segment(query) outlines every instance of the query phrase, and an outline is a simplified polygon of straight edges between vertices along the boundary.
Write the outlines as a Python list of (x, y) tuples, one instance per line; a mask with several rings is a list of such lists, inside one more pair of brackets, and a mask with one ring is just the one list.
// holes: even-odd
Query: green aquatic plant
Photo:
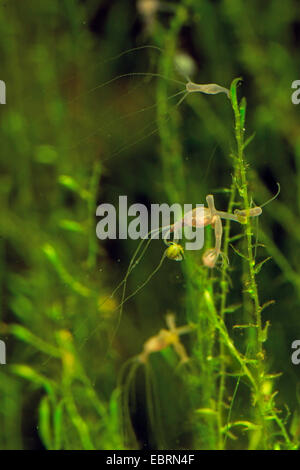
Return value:
[[(290, 83), (299, 72), (297, 12), (294, 1), (275, 2), (262, 9), (258, 2), (191, 0), (156, 4), (155, 16), (148, 16), (146, 30), (141, 30), (134, 2), (84, 2), (56, 0), (13, 2), (0, 9), (1, 43), (1, 78), (6, 84), (7, 100), (0, 110), (1, 156), (0, 197), (1, 201), (0, 236), (0, 339), (6, 342), (7, 364), (0, 366), (0, 449), (120, 449), (124, 448), (207, 449), (299, 449), (299, 373), (290, 360), (290, 347), (299, 330), (300, 285), (299, 260), (299, 108), (290, 103)], [(127, 194), (130, 200), (204, 203), (206, 195), (214, 195), (216, 207), (237, 217), (239, 224), (226, 220), (223, 228), (206, 226), (203, 252), (184, 250), (175, 238), (166, 247), (159, 241), (144, 242), (133, 259), (138, 243), (130, 240), (99, 242), (95, 235), (95, 209), (101, 201), (115, 202), (116, 194)], [(192, 332), (179, 338), (188, 358), (182, 365), (172, 345), (151, 354), (142, 349), (150, 337), (156, 343), (164, 325), (163, 312), (176, 311), (177, 325), (186, 325)], [(258, 231), (251, 214), (273, 195), (277, 180), (281, 183), (281, 196), (262, 211)], [(233, 76), (245, 76), (244, 86), (229, 85)], [(246, 124), (246, 101), (237, 99), (241, 88), (248, 98)], [(145, 33), (150, 46), (141, 46)], [(257, 133), (248, 137), (249, 128)], [(138, 360), (141, 350), (144, 362)]]
[[(200, 441), (200, 447), (224, 449), (228, 444), (228, 438), (236, 439), (231, 430), (236, 427), (248, 432), (248, 448), (253, 449), (269, 449), (283, 446), (290, 449), (296, 447), (286, 429), (286, 421), (276, 408), (274, 396), (278, 393), (273, 390), (273, 382), (279, 375), (268, 374), (265, 353), (263, 346), (268, 337), (269, 321), (262, 322), (262, 313), (272, 302), (260, 304), (256, 277), (263, 265), (269, 258), (256, 263), (255, 258), (256, 249), (253, 234), (253, 228), (250, 217), (251, 213), (247, 165), (244, 152), (253, 137), (245, 139), (246, 99), (238, 103), (237, 86), (240, 80), (236, 79), (232, 84), (228, 93), (234, 114), (236, 149), (231, 152), (232, 171), (232, 184), (226, 192), (230, 196), (228, 210), (231, 214), (240, 197), (243, 211), (236, 209), (235, 213), (244, 227), (243, 241), (244, 247), (243, 252), (234, 247), (234, 252), (241, 257), (243, 265), (243, 318), (249, 320), (242, 325), (236, 323), (233, 327), (247, 332), (247, 347), (242, 354), (231, 338), (226, 325), (226, 314), (235, 312), (236, 308), (226, 305), (231, 283), (229, 275), (228, 250), (234, 240), (241, 238), (230, 236), (230, 220), (227, 220), (224, 232), (223, 252), (224, 256), (219, 278), (209, 278), (207, 272), (198, 268), (198, 278), (196, 282), (193, 274), (193, 287), (187, 287), (187, 312), (199, 328), (198, 343), (195, 347), (195, 356), (199, 361), (199, 371), (200, 379), (192, 378), (192, 382), (202, 399), (201, 408), (198, 409), (199, 421), (199, 430), (202, 434), (205, 428), (206, 441)], [(166, 122), (162, 120), (160, 124), (163, 151), (162, 156), (163, 164), (169, 167), (172, 160), (172, 181), (180, 181), (184, 165), (177, 152), (170, 148), (170, 135), (176, 135), (175, 127), (172, 121)], [(248, 419), (232, 421), (235, 400), (241, 381), (247, 383), (250, 390), (248, 397)], [(168, 50), (161, 61), (164, 75), (170, 68), (170, 60), (176, 39), (176, 28), (180, 19), (176, 18), (166, 40)], [(190, 277), (196, 263), (189, 256), (184, 267), (187, 285), (192, 284)], [(230, 375), (237, 377), (231, 404), (228, 398), (228, 379)], [(171, 187), (167, 190), (171, 201), (179, 197), (178, 191), (180, 183), (175, 188)], [(159, 88), (159, 103), (167, 85), (163, 83)], [(228, 365), (233, 359), (236, 363), (233, 370)], [(164, 177), (169, 180), (167, 175), (169, 168)], [(219, 229), (219, 239), (222, 233)], [(212, 253), (211, 248), (206, 253)]]

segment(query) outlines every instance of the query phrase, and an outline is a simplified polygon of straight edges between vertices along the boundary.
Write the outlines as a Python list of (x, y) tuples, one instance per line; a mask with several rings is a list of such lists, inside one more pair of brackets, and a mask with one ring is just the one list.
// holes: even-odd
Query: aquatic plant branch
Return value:
[[(278, 416), (273, 404), (272, 397), (268, 399), (263, 392), (263, 386), (266, 380), (265, 369), (265, 357), (263, 349), (263, 343), (267, 338), (267, 325), (264, 329), (262, 322), (261, 313), (263, 309), (260, 304), (257, 284), (256, 279), (256, 268), (252, 240), (252, 229), (250, 217), (246, 217), (244, 223), (244, 231), (246, 242), (246, 253), (243, 257), (245, 261), (247, 279), (245, 293), (248, 294), (252, 304), (252, 315), (254, 322), (255, 339), (254, 342), (255, 354), (252, 367), (255, 386), (252, 382), (253, 390), (253, 402), (256, 408), (258, 423), (260, 427), (260, 431), (254, 431), (250, 440), (250, 448), (270, 448), (271, 442), (271, 429), (269, 433), (269, 421), (274, 420), (280, 429), (287, 446), (290, 447), (291, 443), (283, 422)], [(237, 153), (233, 156), (234, 166), (234, 175), (233, 180), (242, 199), (244, 210), (247, 212), (250, 208), (250, 198), (248, 189), (247, 172), (247, 164), (244, 157), (245, 140), (244, 139), (245, 129), (246, 101), (244, 98), (238, 104), (237, 93), (237, 87), (241, 79), (237, 78), (232, 82), (230, 90), (231, 100), (235, 122), (235, 136), (237, 147)]]

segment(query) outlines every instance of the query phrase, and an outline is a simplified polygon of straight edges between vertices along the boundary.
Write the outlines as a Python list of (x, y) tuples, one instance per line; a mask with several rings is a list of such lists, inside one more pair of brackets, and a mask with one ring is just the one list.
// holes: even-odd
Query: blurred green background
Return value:
[[(270, 321), (269, 338), (264, 344), (266, 369), (271, 373), (282, 372), (275, 385), (277, 405), (293, 443), (298, 446), (299, 433), (300, 367), (291, 363), (291, 342), (300, 338), (300, 228), (299, 217), (300, 193), (300, 107), (291, 103), (292, 81), (299, 79), (300, 11), (297, 0), (214, 0), (148, 1), (119, 0), (8, 0), (0, 2), (0, 79), (6, 83), (7, 103), (0, 106), (1, 157), (0, 196), (1, 200), (0, 237), (1, 283), (0, 338), (7, 343), (7, 365), (0, 365), (0, 449), (26, 449), (217, 448), (205, 417), (196, 417), (195, 408), (214, 406), (200, 366), (195, 373), (182, 371), (174, 355), (152, 357), (153, 402), (161, 419), (149, 420), (149, 393), (145, 390), (143, 370), (139, 370), (131, 386), (137, 402), (130, 394), (128, 400), (136, 441), (124, 441), (118, 381), (124, 362), (140, 353), (144, 342), (164, 327), (167, 310), (175, 313), (178, 326), (195, 320), (206, 283), (218, 287), (219, 271), (203, 274), (201, 253), (189, 252), (186, 266), (168, 259), (145, 288), (124, 305), (120, 327), (116, 330), (121, 292), (106, 300), (124, 276), (138, 241), (124, 240), (99, 241), (96, 237), (96, 207), (104, 201), (117, 205), (119, 195), (128, 195), (128, 203), (204, 203), (206, 194), (214, 194), (217, 209), (226, 210), (233, 169), (230, 154), (235, 145), (232, 109), (225, 95), (212, 96), (193, 94), (177, 107), (179, 97), (171, 97), (185, 86), (151, 75), (157, 73), (185, 83), (184, 69), (196, 83), (217, 83), (228, 88), (235, 77), (244, 78), (238, 92), (247, 98), (246, 136), (256, 133), (246, 152), (249, 189), (257, 206), (276, 194), (278, 181), (281, 187), (280, 196), (263, 210), (258, 229), (258, 261), (271, 256), (256, 278), (262, 303), (276, 301), (263, 312), (263, 322)], [(154, 241), (128, 280), (127, 292), (133, 292), (158, 264), (164, 249), (161, 240)], [(230, 304), (244, 303), (242, 259), (230, 248)], [(236, 394), (232, 412), (236, 419), (248, 419), (252, 404), (242, 383)], [(242, 322), (239, 309), (226, 319), (229, 334), (244, 353), (247, 339), (232, 326)], [(238, 431), (226, 444), (228, 448), (247, 449), (246, 433)], [(191, 334), (182, 339), (190, 357), (197, 356), (197, 338)], [(229, 379), (225, 400), (229, 408), (237, 378)], [(239, 234), (242, 228), (234, 226), (231, 233)]]

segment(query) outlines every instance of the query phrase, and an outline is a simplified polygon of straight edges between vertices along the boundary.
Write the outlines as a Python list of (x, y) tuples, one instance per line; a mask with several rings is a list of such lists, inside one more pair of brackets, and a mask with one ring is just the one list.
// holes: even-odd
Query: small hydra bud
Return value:
[(165, 254), (168, 258), (176, 261), (180, 261), (184, 258), (183, 257), (184, 250), (182, 246), (174, 242), (171, 242), (167, 249), (166, 248)]
[(204, 265), (210, 268), (214, 268), (218, 257), (218, 254), (215, 249), (208, 249), (204, 254), (202, 258), (203, 262)]

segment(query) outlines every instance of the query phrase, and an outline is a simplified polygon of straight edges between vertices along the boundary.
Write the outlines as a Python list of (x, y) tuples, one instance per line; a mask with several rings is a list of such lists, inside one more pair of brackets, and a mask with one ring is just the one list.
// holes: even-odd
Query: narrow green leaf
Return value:
[(63, 423), (62, 422), (64, 401), (62, 399), (55, 408), (53, 421), (54, 433), (54, 446), (55, 450), (60, 450), (62, 447), (62, 427)]
[(237, 421), (230, 423), (223, 428), (223, 432), (225, 432), (233, 427), (237, 427), (238, 426), (242, 427), (246, 430), (256, 430), (260, 428), (260, 426), (254, 423), (248, 421), (244, 421), (240, 420), (242, 421)]
[(238, 83), (243, 79), (240, 77), (233, 80), (230, 87), (230, 94), (233, 108), (236, 114), (236, 111), (239, 115), (239, 110), (237, 96), (237, 87)]
[(12, 373), (17, 375), (35, 384), (45, 388), (45, 389), (49, 395), (54, 396), (54, 391), (57, 385), (53, 381), (41, 374), (34, 371), (34, 369), (26, 365), (21, 364), (11, 365), (10, 369)]
[(67, 230), (73, 232), (81, 233), (85, 231), (83, 225), (75, 221), (66, 219), (62, 219), (59, 223), (59, 225), (62, 229)]
[(231, 305), (225, 308), (224, 311), (226, 313), (233, 313), (235, 312), (242, 307), (242, 304), (234, 304), (236, 305)]
[(80, 196), (81, 198), (85, 200), (89, 200), (91, 196), (89, 192), (86, 190), (81, 188), (80, 184), (72, 177), (68, 175), (60, 175), (58, 179), (59, 183)]
[(242, 324), (240, 325), (234, 325), (233, 328), (236, 329), (240, 329), (253, 328), (257, 328), (257, 325), (253, 324)]
[(260, 311), (262, 312), (263, 310), (274, 304), (275, 304), (275, 300), (271, 300), (263, 304)]
[(259, 339), (261, 342), (265, 342), (267, 340), (268, 336), (268, 330), (270, 326), (270, 322), (268, 321), (267, 321), (265, 326), (261, 331), (259, 335)]
[(43, 352), (51, 356), (59, 358), (61, 355), (59, 349), (30, 332), (29, 330), (21, 325), (15, 324), (9, 326), (9, 332), (16, 337), (22, 341)]
[(52, 436), (51, 427), (51, 408), (49, 398), (48, 396), (44, 396), (41, 401), (39, 407), (39, 434), (47, 450), (53, 450)]
[(216, 410), (211, 409), (207, 408), (200, 408), (202, 409), (198, 409), (197, 408), (196, 413), (199, 414), (206, 416), (211, 416), (216, 417), (217, 415), (217, 414)]
[(255, 274), (258, 274), (260, 271), (262, 267), (268, 260), (272, 259), (272, 257), (268, 257), (262, 261), (255, 266), (254, 271), (255, 269)]
[(79, 281), (75, 280), (65, 268), (62, 263), (54, 247), (48, 243), (43, 246), (43, 251), (47, 258), (51, 262), (60, 278), (61, 278), (62, 282), (69, 286), (73, 291), (80, 295), (84, 297), (89, 297), (92, 293), (90, 289), (81, 284)]
[(244, 149), (251, 143), (254, 138), (256, 134), (255, 132), (247, 138), (244, 143), (243, 148)]
[(241, 257), (247, 261), (248, 261), (248, 258), (244, 255), (231, 244), (230, 245), (230, 246), (237, 255)]
[(241, 127), (243, 131), (244, 129), (246, 117), (246, 108), (247, 106), (246, 99), (247, 98), (243, 97), (240, 103), (240, 117)]

